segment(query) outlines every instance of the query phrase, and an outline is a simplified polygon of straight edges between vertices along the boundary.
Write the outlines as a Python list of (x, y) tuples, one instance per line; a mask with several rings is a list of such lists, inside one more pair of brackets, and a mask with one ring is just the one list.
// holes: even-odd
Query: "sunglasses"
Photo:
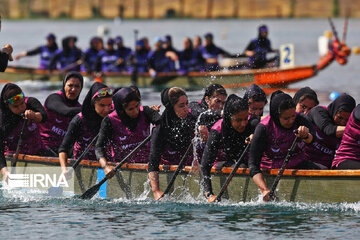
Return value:
[(19, 94), (14, 96), (9, 99), (5, 100), (6, 103), (11, 104), (15, 104), (15, 103), (20, 101), (20, 100), (24, 99), (24, 95), (22, 92)]
[(113, 89), (111, 88), (104, 88), (100, 89), (97, 93), (93, 95), (92, 99), (96, 98), (94, 97), (99, 97), (112, 96), (113, 94)]

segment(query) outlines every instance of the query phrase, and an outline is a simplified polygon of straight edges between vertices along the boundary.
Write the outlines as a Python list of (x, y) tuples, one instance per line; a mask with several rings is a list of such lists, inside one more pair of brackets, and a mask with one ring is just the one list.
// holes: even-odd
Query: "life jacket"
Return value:
[[(27, 124), (24, 131), (22, 138), (22, 144), (20, 150), (19, 148), (19, 153), (23, 154), (32, 155), (37, 155), (45, 148), (42, 143), (38, 126), (36, 122), (32, 120), (28, 120)], [(22, 129), (25, 120), (22, 118), (18, 124), (5, 139), (5, 153), (10, 153), (15, 152), (18, 144)], [(28, 97), (25, 97), (25, 103), (29, 102), (28, 101)]]
[[(54, 150), (57, 152), (57, 150), (61, 144), (64, 137), (67, 131), (68, 126), (72, 118), (70, 117), (64, 116), (54, 112), (48, 109), (44, 106), (45, 111), (46, 109), (48, 120), (44, 123), (39, 124), (40, 133), (42, 141), (45, 146)], [(62, 97), (65, 104), (70, 107), (74, 107), (67, 103), (66, 100), (64, 93), (61, 91), (59, 91), (55, 94), (59, 94)], [(75, 107), (81, 107), (81, 103), (77, 103)]]
[[(261, 160), (260, 168), (275, 169), (280, 168), (295, 138), (293, 131), (299, 127), (295, 124), (290, 129), (286, 129), (277, 127), (269, 115), (259, 122), (266, 127), (268, 135), (267, 144)], [(301, 153), (304, 146), (304, 144), (302, 141), (297, 143), (293, 153), (288, 163), (287, 168), (295, 168), (304, 161), (304, 157)]]
[[(77, 141), (75, 142), (74, 147), (73, 154), (75, 159), (77, 159), (84, 151), (87, 148), (91, 142), (96, 136), (93, 132), (88, 129), (85, 123), (82, 113), (78, 113), (80, 114), (76, 114), (81, 118), (82, 124), (81, 135)], [(95, 160), (97, 159), (95, 153), (95, 143), (84, 157), (83, 159), (91, 160)]]
[[(147, 119), (145, 115), (142, 107), (140, 107), (139, 117), (137, 125), (135, 131), (130, 131), (122, 122), (115, 111), (108, 115), (112, 125), (114, 131), (112, 137), (111, 141), (112, 145), (112, 159), (117, 162), (122, 160), (126, 156), (144, 140), (150, 133), (150, 123)], [(143, 163), (147, 163), (149, 160), (150, 146), (150, 142), (149, 142), (139, 149), (128, 162)]]
[[(340, 146), (341, 139), (336, 137), (337, 136), (328, 136), (321, 131), (314, 123), (313, 125), (315, 131), (316, 137), (312, 144), (311, 145), (307, 145), (307, 143), (304, 147), (304, 155), (306, 160), (317, 163), (321, 164), (329, 168), (331, 168), (332, 161), (334, 157), (336, 149)], [(327, 110), (327, 107), (323, 106), (320, 107), (322, 107)]]
[(353, 115), (353, 113), (352, 113), (347, 123), (341, 142), (334, 159), (332, 163), (332, 168), (336, 168), (342, 162), (347, 160), (351, 160), (360, 161), (360, 121), (356, 120)]
[(39, 69), (49, 69), (50, 60), (55, 56), (56, 52), (56, 50), (51, 51), (47, 46), (43, 46), (41, 47), (40, 60), (40, 64)]

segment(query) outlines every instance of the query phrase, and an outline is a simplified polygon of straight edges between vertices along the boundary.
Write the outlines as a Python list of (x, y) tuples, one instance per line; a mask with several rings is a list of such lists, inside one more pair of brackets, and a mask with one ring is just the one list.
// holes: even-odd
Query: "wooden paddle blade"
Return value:
[(95, 185), (89, 189), (80, 196), (81, 199), (91, 199), (99, 190), (102, 184), (102, 182), (99, 182), (99, 183)]

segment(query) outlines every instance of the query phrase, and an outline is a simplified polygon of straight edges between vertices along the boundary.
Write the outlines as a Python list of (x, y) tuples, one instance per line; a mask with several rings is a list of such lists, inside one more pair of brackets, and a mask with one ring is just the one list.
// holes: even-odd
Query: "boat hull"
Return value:
[[(278, 186), (278, 199), (288, 201), (316, 203), (327, 203), (356, 202), (360, 201), (360, 170), (295, 170), (287, 169), (285, 172)], [(106, 198), (126, 198), (130, 199), (149, 198), (153, 198), (147, 172), (147, 164), (125, 164), (117, 176), (108, 181), (105, 194)], [(249, 175), (248, 169), (239, 169), (229, 185), (227, 190), (223, 196), (223, 199), (227, 199), (232, 202), (240, 202), (257, 201), (260, 195), (259, 190)], [(170, 193), (171, 199), (186, 199), (189, 197), (196, 199), (204, 199), (200, 189), (200, 174), (187, 166), (181, 172), (175, 181), (174, 188)], [(75, 175), (75, 193), (80, 194), (91, 186), (95, 184), (97, 180), (97, 173), (100, 167), (98, 162), (84, 160), (79, 166)], [(28, 168), (26, 167), (59, 166), (59, 160), (56, 158), (52, 158), (33, 156), (26, 156), (20, 155), (17, 166)], [(232, 168), (224, 168), (219, 173), (212, 169), (212, 182), (214, 194), (218, 193), (221, 187), (225, 181)], [(171, 178), (177, 166), (160, 166), (160, 188), (164, 190)], [(272, 170), (270, 171), (264, 171), (264, 176), (268, 186), (271, 186), (277, 174), (278, 170)], [(13, 156), (8, 156), (6, 160), (10, 161)], [(69, 161), (69, 166), (74, 162)]]

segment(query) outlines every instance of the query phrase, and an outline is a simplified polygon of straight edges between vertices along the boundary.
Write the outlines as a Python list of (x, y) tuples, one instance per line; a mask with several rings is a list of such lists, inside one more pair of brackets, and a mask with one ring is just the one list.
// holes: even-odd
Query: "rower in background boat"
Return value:
[[(68, 158), (68, 153), (74, 148), (73, 157), (77, 160), (87, 147), (97, 135), (100, 129), (101, 123), (104, 117), (108, 116), (112, 109), (112, 103), (113, 89), (108, 87), (104, 84), (97, 82), (95, 82), (89, 90), (83, 102), (81, 112), (74, 117), (71, 121), (59, 149), (59, 159), (64, 175), (68, 172), (66, 165)], [(90, 160), (96, 160), (95, 147), (92, 147), (88, 153), (82, 158)]]
[(299, 113), (301, 112), (305, 114), (308, 114), (310, 110), (319, 104), (319, 101), (317, 95), (315, 91), (309, 87), (303, 87), (296, 92), (293, 98), (294, 103), (295, 101), (296, 107), (296, 112)]
[(114, 47), (115, 42), (114, 39), (110, 38), (107, 41), (106, 48), (103, 50), (99, 52), (96, 62), (96, 67), (95, 67), (97, 72), (120, 72), (120, 65), (121, 61), (118, 57), (117, 53)]
[(243, 98), (248, 101), (249, 109), (249, 119), (252, 118), (256, 118), (260, 120), (263, 115), (263, 111), (266, 104), (267, 104), (267, 100), (265, 92), (258, 86), (256, 84), (252, 84), (246, 91)]
[(15, 60), (19, 60), (23, 57), (28, 56), (32, 56), (40, 54), (40, 60), (39, 69), (41, 69), (45, 70), (49, 69), (50, 64), (50, 60), (54, 57), (57, 52), (58, 48), (58, 46), (56, 42), (56, 37), (53, 33), (49, 33), (46, 37), (47, 42), (46, 45), (40, 46), (34, 49), (27, 51), (21, 53), (15, 56)]
[(1, 49), (0, 54), (0, 72), (4, 72), (7, 67), (8, 63), (8, 61), (12, 61), (12, 55), (13, 49), (11, 45), (9, 44), (7, 44)]
[(96, 63), (98, 55), (101, 50), (103, 50), (103, 45), (101, 44), (102, 40), (100, 37), (92, 37), (90, 41), (90, 45), (89, 47), (84, 53), (82, 57), (82, 62), (83, 62), (81, 66), (81, 71), (88, 72), (86, 73), (91, 73), (95, 71)]
[[(205, 195), (209, 202), (214, 202), (217, 197), (213, 194), (210, 173), (211, 169), (214, 164), (217, 169), (221, 169), (223, 167), (230, 167), (235, 164), (243, 152), (247, 144), (245, 141), (246, 138), (253, 134), (256, 126), (260, 121), (256, 118), (251, 118), (249, 121), (248, 100), (244, 99), (232, 94), (228, 98), (225, 104), (223, 118), (216, 122), (211, 129), (202, 158), (201, 166), (201, 170), (204, 177), (202, 184), (203, 184)], [(246, 157), (240, 165), (241, 168), (247, 168), (247, 164), (248, 158)], [(219, 152), (226, 155), (221, 160), (225, 162), (219, 162), (217, 157)]]
[(351, 114), (346, 126), (340, 145), (336, 153), (336, 155), (332, 163), (332, 169), (340, 170), (341, 169), (360, 169), (360, 105), (357, 105)]
[[(81, 111), (81, 105), (78, 101), (79, 96), (83, 87), (83, 78), (81, 74), (77, 72), (69, 72), (63, 80), (63, 86), (61, 90), (48, 96), (45, 101), (44, 107), (47, 113), (48, 119), (46, 122), (39, 125), (42, 141), (46, 147), (52, 149), (54, 156), (58, 156), (58, 149), (62, 142), (67, 130), (69, 124), (72, 118)], [(67, 154), (71, 157), (71, 152)]]
[(205, 59), (206, 63), (205, 67), (206, 71), (216, 71), (220, 70), (219, 65), (218, 59), (220, 56), (225, 57), (232, 57), (232, 54), (229, 53), (221, 48), (216, 46), (213, 41), (214, 38), (212, 33), (207, 33), (204, 35), (205, 41), (204, 46), (200, 49), (202, 53), (202, 57)]
[[(303, 140), (297, 143), (287, 168), (294, 169), (320, 169), (314, 163), (304, 160), (304, 156), (303, 152), (304, 144), (311, 144), (314, 140), (315, 134), (311, 122), (302, 114), (296, 113), (295, 108), (295, 104), (290, 96), (279, 90), (271, 94), (270, 105), (270, 115), (261, 120), (261, 121), (256, 127), (250, 147), (250, 156), (248, 164), (250, 169), (250, 174), (256, 184), (259, 188), (262, 194), (263, 200), (267, 201), (270, 200), (269, 195), (270, 191), (266, 185), (260, 168), (271, 169), (277, 169), (281, 167), (295, 137), (299, 137)], [(292, 133), (295, 129), (299, 130), (297, 134)]]
[(278, 50), (274, 50), (271, 46), (271, 42), (268, 38), (268, 27), (265, 25), (261, 25), (258, 29), (258, 37), (250, 41), (248, 45), (245, 50), (245, 55), (249, 57), (249, 60), (248, 67), (256, 69), (257, 68), (261, 68), (278, 66), (278, 56), (275, 57), (270, 59), (267, 59), (267, 53), (274, 52), (278, 52)]
[(178, 72), (186, 74), (186, 73), (195, 71), (199, 72), (203, 72), (205, 69), (205, 61), (202, 56), (201, 51), (198, 50), (193, 48), (192, 42), (190, 38), (185, 38), (183, 42), (184, 49), (182, 51), (178, 52), (180, 69), (179, 67)]
[[(32, 97), (25, 97), (25, 96), (21, 88), (15, 84), (7, 83), (3, 88), (1, 92), (1, 100), (0, 104), (1, 114), (1, 136), (2, 134), (1, 143), (1, 159), (4, 159), (4, 154), (13, 153), (16, 151), (19, 140), (24, 124), (25, 118), (28, 119), (25, 128), (25, 130), (22, 136), (22, 146), (18, 153), (30, 155), (50, 155), (42, 143), (38, 126), (38, 123), (44, 123), (47, 119), (47, 115), (45, 110), (37, 99)], [(5, 176), (8, 169), (4, 169), (0, 172)], [(0, 168), (6, 167), (6, 163), (2, 162)]]
[(202, 47), (203, 48), (202, 44), (202, 40), (200, 36), (198, 35), (196, 35), (193, 39), (193, 49), (196, 50), (201, 51)]
[(352, 112), (356, 105), (354, 98), (344, 93), (342, 94), (326, 107), (324, 106), (317, 106), (310, 110), (307, 116), (312, 123), (315, 131), (316, 137), (312, 144), (304, 146), (304, 155), (307, 160), (312, 162), (319, 166), (322, 169), (330, 169), (335, 153), (339, 146), (345, 130), (345, 127)]
[[(152, 133), (150, 155), (148, 167), (149, 177), (155, 199), (158, 200), (163, 194), (159, 186), (159, 164), (170, 165), (177, 165), (192, 142), (193, 141), (196, 118), (188, 107), (188, 98), (185, 91), (183, 89), (176, 87), (164, 89), (161, 93), (161, 99), (162, 103), (165, 107), (165, 109), (161, 116), (161, 122), (154, 128)], [(185, 160), (185, 165), (191, 165), (193, 158), (193, 154), (190, 153)]]
[(82, 51), (76, 46), (77, 38), (78, 37), (73, 36), (69, 36), (62, 39), (62, 49), (59, 49), (50, 61), (49, 66), (49, 70), (52, 70), (56, 69), (70, 71), (80, 71), (80, 67), (81, 63), (77, 64), (79, 59), (80, 60), (82, 56)]
[(131, 63), (129, 67), (129, 72), (131, 72), (131, 73), (135, 70), (134, 68), (136, 67), (136, 72), (139, 73), (144, 73), (148, 72), (147, 55), (148, 57), (149, 52), (146, 48), (143, 40), (137, 40), (136, 43), (136, 47), (135, 51), (132, 52), (131, 57)]
[(117, 36), (115, 39), (116, 49), (116, 56), (118, 57), (117, 62), (117, 70), (120, 72), (128, 72), (129, 70), (127, 64), (128, 61), (132, 51), (131, 48), (126, 47), (125, 48), (123, 39), (121, 36)]
[(158, 72), (162, 72), (166, 73), (170, 72), (174, 72), (176, 71), (175, 67), (175, 63), (178, 59), (177, 54), (173, 52), (169, 51), (166, 51), (163, 47), (163, 40), (160, 38), (156, 38), (155, 41), (154, 50), (150, 51), (148, 57), (148, 64), (149, 72), (151, 76), (156, 76), (157, 71)]
[[(121, 160), (141, 143), (144, 139), (150, 135), (150, 125), (159, 123), (160, 119), (160, 114), (156, 111), (147, 106), (141, 106), (141, 97), (135, 88), (127, 87), (119, 89), (114, 95), (113, 99), (115, 110), (103, 119), (99, 133), (99, 137), (96, 143), (96, 156), (107, 175), (113, 168), (108, 165), (107, 162), (115, 162)], [(143, 147), (133, 156), (127, 161), (130, 163), (147, 163), (149, 159), (150, 144), (148, 144)], [(108, 157), (106, 151), (109, 143), (111, 146), (112, 157)]]

